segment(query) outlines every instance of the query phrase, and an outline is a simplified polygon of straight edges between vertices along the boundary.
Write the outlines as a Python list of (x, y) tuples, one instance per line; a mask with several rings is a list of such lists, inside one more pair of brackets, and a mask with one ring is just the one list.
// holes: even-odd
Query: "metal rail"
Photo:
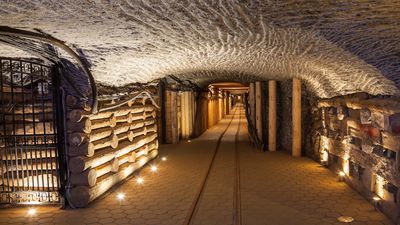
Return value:
[[(190, 225), (194, 218), (197, 210), (199, 206), (201, 197), (203, 196), (209, 176), (214, 165), (216, 157), (220, 148), (221, 143), (222, 139), (226, 132), (229, 128), (234, 118), (233, 116), (229, 123), (219, 137), (211, 159), (206, 171), (206, 172), (199, 189), (195, 197), (187, 215), (183, 224), (186, 225)], [(234, 169), (235, 173), (234, 174), (235, 178), (234, 187), (234, 193), (233, 191), (234, 198), (233, 209), (234, 213), (233, 220), (233, 224), (237, 225), (241, 225), (241, 210), (240, 203), (241, 205), (240, 196), (240, 180), (240, 175), (238, 170), (240, 170), (238, 159), (239, 159), (237, 154), (239, 150), (235, 150), (235, 160)], [(235, 149), (237, 148), (239, 127), (235, 136)], [(240, 117), (241, 115), (239, 110), (239, 125), (240, 127)], [(235, 108), (234, 115), (235, 115), (238, 108)]]

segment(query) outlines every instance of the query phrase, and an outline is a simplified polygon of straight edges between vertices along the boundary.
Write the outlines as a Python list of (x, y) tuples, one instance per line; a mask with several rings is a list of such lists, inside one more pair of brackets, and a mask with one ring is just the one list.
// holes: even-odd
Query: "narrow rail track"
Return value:
[(234, 159), (234, 163), (233, 174), (234, 178), (233, 191), (233, 211), (232, 224), (241, 225), (241, 206), (240, 183), (240, 174), (239, 151), (238, 146), (239, 140), (239, 136), (241, 116), (241, 106), (237, 106), (234, 111), (233, 116), (229, 123), (219, 137), (211, 159), (209, 164), (206, 170), (206, 172), (199, 189), (196, 193), (195, 197), (189, 210), (184, 222), (184, 225), (188, 225), (192, 224), (195, 218), (198, 209), (201, 203), (201, 199), (205, 191), (210, 174), (213, 168), (215, 163), (215, 159), (219, 151), (222, 140), (226, 132), (231, 126), (232, 122), (236, 115), (239, 110), (239, 118), (238, 127), (235, 136)]

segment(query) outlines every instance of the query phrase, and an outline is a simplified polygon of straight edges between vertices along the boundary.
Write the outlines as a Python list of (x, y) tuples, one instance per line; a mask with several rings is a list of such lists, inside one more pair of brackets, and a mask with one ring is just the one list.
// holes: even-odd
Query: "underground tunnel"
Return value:
[(150, 0), (24, 1), (0, 1), (0, 224), (205, 224), (273, 224), (400, 224), (400, 206), (400, 105), (399, 100), (400, 74), (400, 3), (396, 1), (274, 1)]

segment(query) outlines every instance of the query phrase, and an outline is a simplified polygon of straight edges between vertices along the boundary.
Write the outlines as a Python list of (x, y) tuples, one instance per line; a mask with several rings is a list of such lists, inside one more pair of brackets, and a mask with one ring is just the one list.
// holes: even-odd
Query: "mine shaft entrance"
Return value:
[(61, 175), (60, 165), (63, 147), (63, 130), (62, 103), (59, 92), (59, 79), (55, 67), (39, 63), (35, 61), (0, 57), (0, 158), (1, 166), (0, 185), (0, 204), (60, 203)]

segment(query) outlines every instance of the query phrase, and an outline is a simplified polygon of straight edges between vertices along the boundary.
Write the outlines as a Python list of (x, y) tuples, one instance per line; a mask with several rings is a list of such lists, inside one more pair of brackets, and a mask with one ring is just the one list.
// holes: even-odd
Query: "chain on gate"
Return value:
[(0, 155), (1, 168), (0, 183), (0, 203), (23, 204), (48, 203), (60, 203), (60, 177), (56, 109), (55, 89), (52, 68), (46, 65), (30, 61), (8, 58), (0, 58)]

